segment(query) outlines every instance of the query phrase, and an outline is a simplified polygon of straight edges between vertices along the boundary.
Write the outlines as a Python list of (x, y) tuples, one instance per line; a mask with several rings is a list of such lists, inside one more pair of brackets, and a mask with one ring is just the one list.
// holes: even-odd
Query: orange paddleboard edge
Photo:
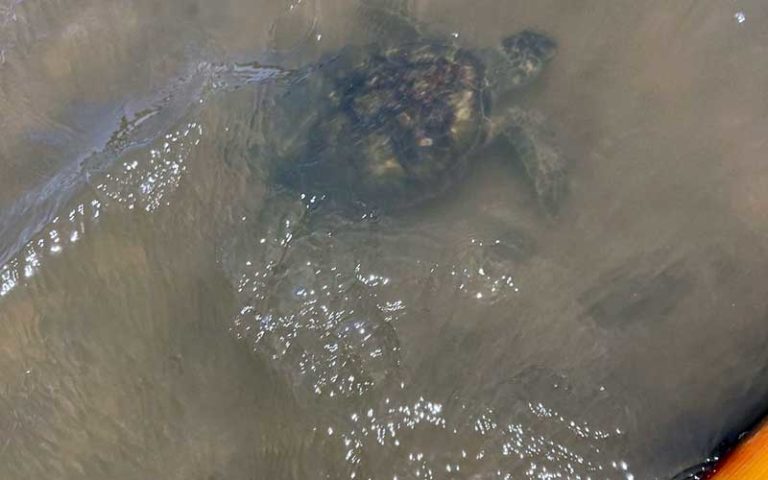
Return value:
[(756, 430), (745, 436), (739, 443), (720, 459), (712, 458), (697, 466), (688, 469), (675, 476), (670, 480), (768, 480), (768, 421), (762, 423)]

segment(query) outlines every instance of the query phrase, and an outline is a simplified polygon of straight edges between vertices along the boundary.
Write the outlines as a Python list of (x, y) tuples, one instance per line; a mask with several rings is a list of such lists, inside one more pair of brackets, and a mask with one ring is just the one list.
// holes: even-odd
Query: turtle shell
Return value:
[(467, 152), (484, 138), (485, 126), (485, 83), (482, 66), (471, 52), (450, 45), (430, 44), (416, 44), (387, 48), (348, 48), (321, 62), (276, 99), (274, 111), (270, 114), (272, 129), (266, 134), (274, 146), (271, 152), (276, 178), (282, 183), (304, 193), (328, 195), (338, 200), (349, 200), (380, 208), (396, 208), (410, 205), (435, 196), (451, 184), (463, 171)]

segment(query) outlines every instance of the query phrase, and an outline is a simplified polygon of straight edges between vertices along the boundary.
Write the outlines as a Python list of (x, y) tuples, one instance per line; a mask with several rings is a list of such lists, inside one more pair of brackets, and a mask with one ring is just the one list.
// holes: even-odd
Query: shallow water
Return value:
[(547, 217), (497, 151), (442, 201), (398, 215), (354, 221), (327, 213), (316, 216), (308, 233), (294, 230), (299, 214), (292, 202), (275, 199), (259, 170), (247, 167), (259, 135), (251, 120), (282, 82), (278, 70), (231, 71), (233, 62), (258, 60), (293, 67), (363, 37), (352, 0), (284, 2), (129, 2), (1, 0), (0, 8), (0, 346), (0, 478), (170, 478), (231, 479), (278, 478), (665, 479), (707, 457), (715, 446), (751, 422), (767, 403), (768, 280), (768, 171), (764, 159), (767, 10), (759, 1), (597, 2), (414, 1), (411, 6), (420, 21), (471, 46), (491, 46), (504, 35), (533, 25), (557, 38), (560, 52), (542, 79), (516, 100), (546, 117), (569, 166), (570, 191), (557, 217)]

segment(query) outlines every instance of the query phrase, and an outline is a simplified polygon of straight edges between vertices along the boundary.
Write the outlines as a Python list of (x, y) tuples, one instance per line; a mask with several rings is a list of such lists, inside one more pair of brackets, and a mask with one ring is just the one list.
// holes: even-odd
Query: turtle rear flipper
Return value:
[(565, 161), (552, 141), (551, 136), (540, 115), (517, 108), (511, 108), (493, 122), (493, 129), (496, 138), (505, 141), (513, 151), (513, 157), (523, 168), (532, 183), (534, 191), (539, 202), (550, 214), (556, 214), (567, 189)]

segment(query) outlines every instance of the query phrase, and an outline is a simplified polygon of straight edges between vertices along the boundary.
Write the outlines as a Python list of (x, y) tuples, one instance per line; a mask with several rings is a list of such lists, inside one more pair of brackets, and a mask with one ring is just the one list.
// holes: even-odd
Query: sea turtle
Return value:
[(294, 73), (261, 118), (263, 134), (258, 156), (268, 161), (270, 178), (306, 199), (325, 198), (337, 204), (356, 205), (379, 212), (406, 208), (437, 196), (466, 175), (468, 165), (480, 155), (469, 155), (500, 137), (507, 141), (511, 158), (526, 172), (541, 203), (551, 212), (557, 207), (564, 185), (564, 165), (557, 151), (540, 139), (538, 119), (518, 108), (502, 108), (496, 105), (507, 93), (533, 82), (556, 52), (556, 42), (545, 34), (528, 29), (504, 38), (497, 48), (471, 49), (459, 45), (455, 39), (428, 35), (404, 13), (365, 4), (368, 19), (375, 18), (375, 26), (389, 26), (369, 44), (345, 47)]

